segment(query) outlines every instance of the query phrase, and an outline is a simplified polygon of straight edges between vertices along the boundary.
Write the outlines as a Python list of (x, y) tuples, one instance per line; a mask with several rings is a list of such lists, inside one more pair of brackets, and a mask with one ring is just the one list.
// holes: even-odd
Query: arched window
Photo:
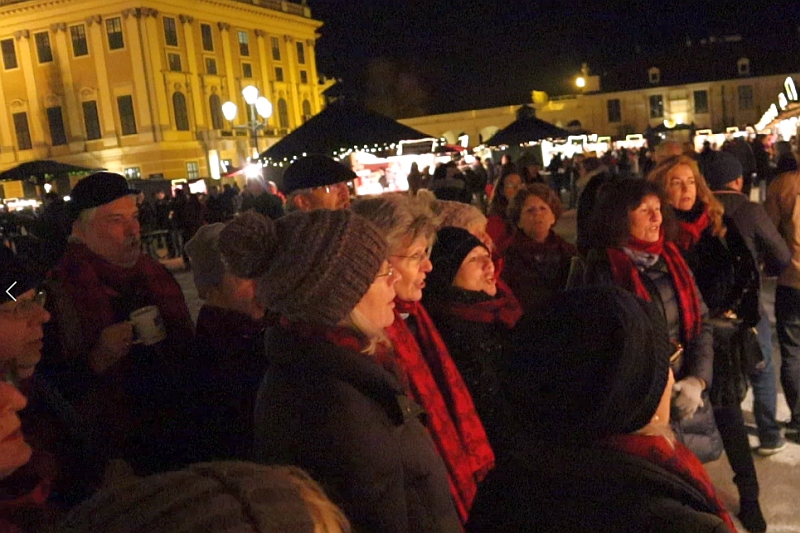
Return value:
[(182, 92), (176, 91), (173, 96), (173, 104), (175, 115), (176, 128), (180, 131), (188, 131), (190, 130), (188, 113), (186, 99)]
[(224, 117), (222, 112), (221, 103), (220, 97), (216, 94), (212, 94), (209, 99), (209, 105), (211, 113), (212, 129), (223, 129), (224, 125)]
[(280, 128), (289, 128), (289, 119), (287, 101), (283, 98), (278, 99), (278, 112), (279, 124)]
[(311, 105), (309, 101), (310, 100), (305, 99), (302, 103), (302, 112), (304, 120), (304, 121), (309, 119), (310, 118), (312, 114)]

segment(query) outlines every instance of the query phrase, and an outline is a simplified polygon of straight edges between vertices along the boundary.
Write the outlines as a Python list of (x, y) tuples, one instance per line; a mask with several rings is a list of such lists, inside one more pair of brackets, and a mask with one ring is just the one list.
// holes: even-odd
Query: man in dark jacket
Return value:
[[(725, 214), (733, 220), (755, 260), (763, 259), (766, 264), (766, 272), (779, 272), (790, 263), (791, 253), (761, 205), (751, 202), (742, 192), (744, 182), (742, 166), (734, 156), (725, 152), (718, 152), (707, 166), (705, 176), (715, 195), (725, 208)], [(757, 370), (749, 376), (754, 391), (754, 412), (759, 433), (760, 445), (758, 453), (765, 456), (780, 452), (786, 448), (776, 418), (777, 393), (775, 371), (772, 362), (772, 327), (763, 303), (759, 297), (758, 308), (760, 319), (757, 328), (763, 359)]]
[(309, 211), (315, 209), (347, 209), (350, 205), (350, 192), (348, 183), (356, 179), (356, 174), (349, 168), (329, 157), (321, 155), (310, 155), (297, 160), (288, 167), (283, 176), (284, 185), (283, 190), (287, 194), (286, 207), (287, 212), (298, 210), (303, 211)]

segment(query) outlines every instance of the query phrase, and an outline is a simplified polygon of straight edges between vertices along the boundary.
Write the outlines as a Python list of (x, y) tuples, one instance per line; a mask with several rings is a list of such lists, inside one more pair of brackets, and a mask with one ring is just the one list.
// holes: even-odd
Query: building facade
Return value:
[[(532, 103), (537, 117), (563, 128), (578, 127), (601, 136), (623, 137), (628, 134), (645, 133), (648, 129), (664, 125), (668, 128), (683, 124), (694, 124), (695, 129), (710, 129), (718, 133), (729, 127), (742, 127), (755, 125), (782, 91), (787, 77), (800, 80), (800, 72), (768, 76), (752, 77), (668, 86), (656, 86), (633, 90), (601, 93), (568, 95), (551, 98), (537, 91)], [(399, 122), (433, 136), (444, 136), (450, 143), (457, 144), (460, 136), (467, 135), (470, 146), (476, 146), (490, 139), (493, 134), (516, 120), (518, 106), (507, 106), (403, 119)]]
[[(278, 0), (194, 0), (188, 3), (171, 0), (92, 0), (27, 0), (0, 2), (0, 108), (7, 111), (0, 116), (0, 171), (29, 160), (50, 159), (92, 168), (104, 168), (134, 178), (219, 178), (223, 162), (240, 167), (254, 148), (250, 130), (236, 127), (245, 125), (250, 119), (241, 89), (252, 84), (273, 103), (273, 114), (258, 133), (258, 150), (262, 150), (321, 110), (325, 86), (318, 83), (314, 47), (320, 22), (312, 19), (307, 5)], [(237, 104), (238, 112), (232, 124), (224, 119), (221, 105), (229, 100)]]

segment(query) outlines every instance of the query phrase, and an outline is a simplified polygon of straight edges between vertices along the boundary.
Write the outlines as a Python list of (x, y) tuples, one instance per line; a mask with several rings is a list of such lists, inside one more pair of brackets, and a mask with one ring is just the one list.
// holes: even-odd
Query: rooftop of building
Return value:
[[(666, 54), (635, 57), (630, 61), (604, 65), (594, 68), (590, 64), (591, 74), (600, 76), (600, 93), (633, 90), (662, 86), (671, 86), (730, 79), (776, 75), (800, 71), (800, 27), (797, 34), (771, 39), (755, 36), (747, 37), (737, 34), (707, 37), (696, 40), (689, 39)], [(658, 69), (658, 76), (651, 79), (652, 69)]]

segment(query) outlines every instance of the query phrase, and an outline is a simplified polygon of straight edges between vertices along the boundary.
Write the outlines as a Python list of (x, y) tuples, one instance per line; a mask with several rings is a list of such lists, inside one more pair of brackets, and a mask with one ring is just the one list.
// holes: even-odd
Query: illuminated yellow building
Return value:
[(316, 31), (322, 23), (312, 19), (307, 5), (282, 0), (138, 0), (25, 0), (0, 2), (0, 107), (6, 111), (0, 117), (0, 171), (25, 161), (47, 159), (123, 173), (132, 178), (219, 178), (222, 161), (239, 167), (253, 150), (250, 130), (234, 128), (223, 116), (220, 105), (230, 99), (240, 108), (234, 125), (246, 125), (248, 110), (240, 90), (252, 84), (273, 103), (273, 115), (259, 132), (258, 149), (263, 150), (322, 109), (325, 86), (318, 83), (315, 54)]

